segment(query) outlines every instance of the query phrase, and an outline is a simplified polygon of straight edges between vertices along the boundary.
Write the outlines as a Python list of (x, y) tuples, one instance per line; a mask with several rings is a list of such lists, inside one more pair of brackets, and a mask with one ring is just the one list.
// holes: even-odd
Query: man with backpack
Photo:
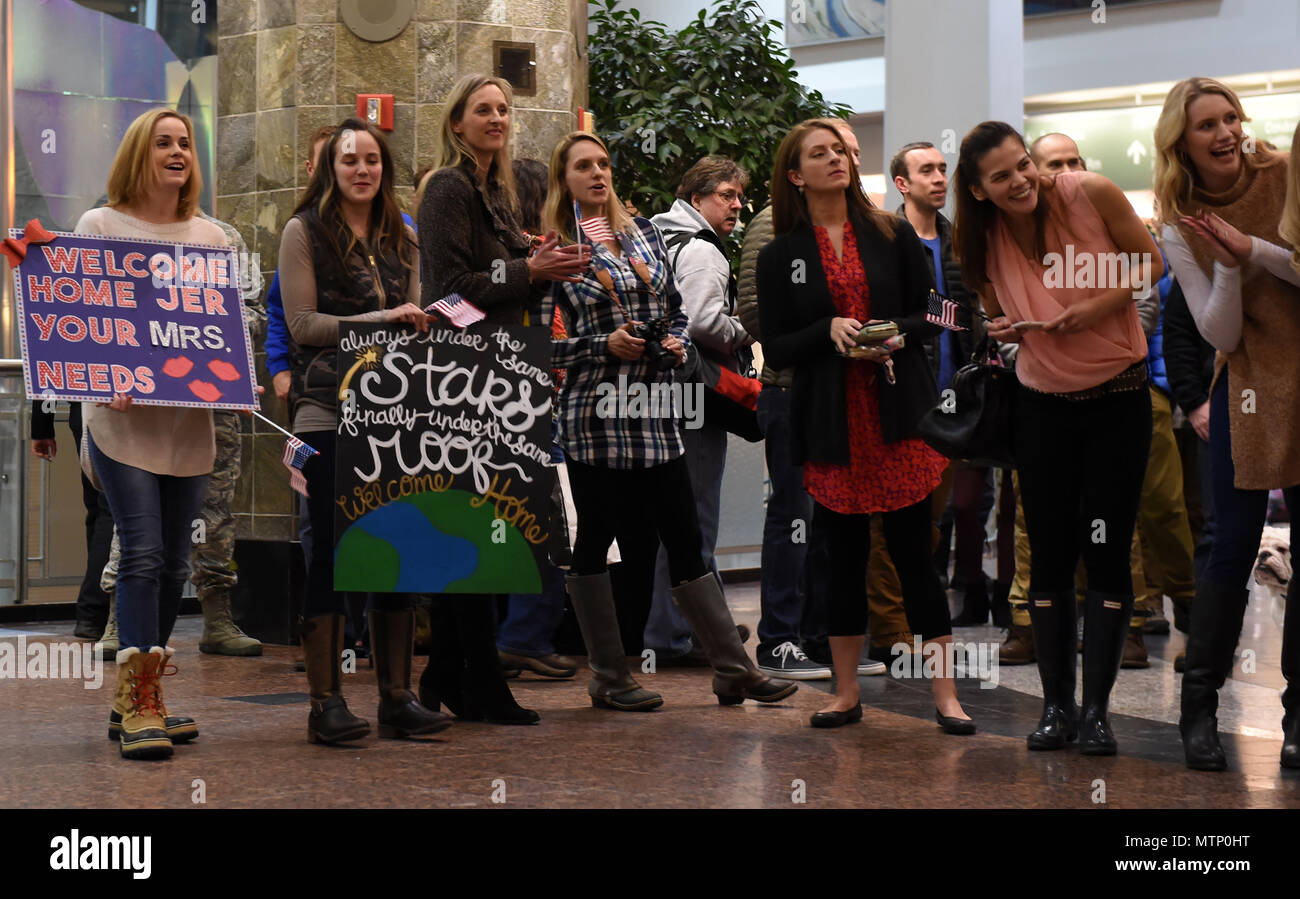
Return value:
[[(756, 440), (760, 438), (752, 409), (758, 383), (746, 377), (753, 357), (748, 348), (754, 341), (735, 315), (736, 284), (724, 244), (736, 226), (750, 176), (731, 159), (706, 155), (685, 172), (670, 210), (651, 219), (664, 236), (670, 265), (690, 323), (691, 357), (677, 373), (685, 388), (703, 393), (703, 421), (687, 421), (681, 431), (704, 543), (704, 565), (716, 572), (714, 553), (718, 537), (722, 484), (730, 430)], [(661, 548), (656, 566), (655, 587), (643, 645), (655, 651), (658, 666), (709, 664), (691, 636), (691, 628), (672, 605), (666, 555)], [(752, 398), (746, 389), (752, 383)]]

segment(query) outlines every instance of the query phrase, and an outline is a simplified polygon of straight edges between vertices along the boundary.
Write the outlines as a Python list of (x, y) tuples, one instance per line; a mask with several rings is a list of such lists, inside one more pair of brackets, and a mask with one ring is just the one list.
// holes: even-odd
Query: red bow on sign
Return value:
[(21, 264), (25, 257), (29, 245), (49, 243), (55, 239), (56, 235), (44, 229), (40, 224), (38, 220), (34, 218), (27, 223), (23, 238), (5, 238), (2, 249), (5, 256), (9, 259), (11, 266), (16, 267)]

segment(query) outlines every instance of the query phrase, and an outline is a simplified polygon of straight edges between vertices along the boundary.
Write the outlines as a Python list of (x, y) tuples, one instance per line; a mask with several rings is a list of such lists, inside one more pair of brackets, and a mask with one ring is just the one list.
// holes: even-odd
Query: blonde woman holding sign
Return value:
[[(119, 535), (121, 550), (117, 587), (117, 611), (121, 650), (117, 653), (118, 687), (110, 716), (110, 734), (119, 733), (121, 756), (134, 759), (170, 757), (174, 742), (185, 742), (198, 735), (192, 719), (167, 715), (161, 681), (173, 652), (167, 647), (189, 571), (192, 523), (199, 516), (215, 454), (213, 421), (210, 409), (153, 405), (134, 406), (131, 396), (118, 394), (109, 404), (85, 403), (83, 409), (89, 462), (102, 485)], [(106, 206), (85, 212), (75, 227), (77, 233), (182, 244), (227, 245), (222, 228), (199, 217), (198, 200), (203, 182), (193, 153), (193, 128), (189, 118), (166, 108), (143, 113), (129, 126), (110, 169)]]

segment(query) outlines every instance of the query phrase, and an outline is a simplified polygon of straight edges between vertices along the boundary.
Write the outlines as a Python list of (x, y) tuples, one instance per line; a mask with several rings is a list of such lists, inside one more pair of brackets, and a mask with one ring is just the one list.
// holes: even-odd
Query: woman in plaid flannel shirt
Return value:
[[(662, 696), (640, 687), (627, 671), (605, 556), (619, 526), (637, 521), (648, 539), (661, 539), (668, 555), (674, 599), (701, 640), (715, 671), (713, 690), (722, 705), (740, 704), (746, 698), (775, 703), (795, 692), (797, 685), (763, 676), (746, 655), (715, 574), (704, 567), (701, 536), (677, 418), (681, 391), (692, 386), (675, 384), (673, 371), (685, 358), (687, 318), (667, 264), (663, 238), (648, 220), (630, 217), (614, 193), (608, 150), (595, 135), (577, 131), (560, 140), (551, 157), (545, 228), (592, 244), (592, 261), (581, 282), (554, 282), (543, 310), (544, 321), (558, 308), (566, 320), (569, 337), (554, 342), (553, 363), (568, 372), (560, 395), (560, 443), (565, 453), (579, 523), (568, 587), (586, 643), (593, 675), (588, 687), (594, 706), (632, 711), (662, 706)], [(636, 337), (641, 324), (662, 323), (661, 351), (647, 347), (648, 337)], [(583, 235), (575, 233), (575, 204), (583, 221)]]

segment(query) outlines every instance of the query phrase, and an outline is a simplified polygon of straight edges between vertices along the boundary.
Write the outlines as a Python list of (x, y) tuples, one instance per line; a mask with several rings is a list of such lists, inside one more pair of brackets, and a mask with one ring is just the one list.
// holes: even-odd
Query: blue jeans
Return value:
[[(800, 591), (800, 582), (804, 575), (812, 532), (813, 502), (802, 486), (802, 468), (791, 461), (790, 403), (788, 390), (765, 384), (758, 399), (757, 417), (765, 439), (765, 452), (770, 488), (765, 517), (761, 567), (761, 616), (758, 626), (759, 646), (769, 649), (787, 641), (798, 643), (805, 603)], [(807, 584), (811, 593), (815, 586)]]
[[(717, 575), (715, 553), (719, 528), (721, 494), (728, 444), (728, 434), (725, 430), (706, 424), (697, 429), (682, 428), (681, 432), (702, 541), (701, 554), (704, 569)], [(654, 590), (644, 635), (644, 646), (669, 655), (687, 652), (692, 649), (691, 628), (672, 601), (668, 557), (661, 544), (656, 561)]]
[(1194, 564), (1195, 578), (1198, 582), (1203, 578), (1213, 544), (1215, 529), (1215, 523), (1213, 489), (1213, 479), (1210, 462), (1211, 456), (1210, 444), (1193, 435), (1196, 446), (1197, 474), (1199, 479), (1202, 522), (1201, 530), (1194, 549)]
[(516, 655), (536, 658), (554, 653), (553, 637), (563, 617), (566, 595), (564, 570), (548, 565), (541, 594), (511, 594), (508, 598), (506, 614), (500, 625), (497, 636), (497, 646), (500, 651)]
[(134, 647), (147, 651), (151, 647), (167, 645), (179, 610), (182, 592), (189, 574), (195, 520), (201, 518), (201, 508), (207, 492), (208, 475), (181, 477), (159, 475), (113, 460), (99, 451), (91, 436), (88, 453), (102, 485), (118, 534), (121, 552), (116, 585), (116, 610), (121, 648)]
[[(1257, 558), (1267, 511), (1269, 490), (1241, 490), (1234, 486), (1235, 470), (1233, 463), (1228, 409), (1229, 395), (1229, 373), (1225, 370), (1218, 379), (1211, 397), (1210, 414), (1210, 463), (1213, 492), (1213, 542), (1203, 574), (1203, 580), (1229, 587), (1235, 591), (1246, 589)], [(1300, 487), (1293, 486), (1282, 491), (1292, 517), (1300, 511)]]

